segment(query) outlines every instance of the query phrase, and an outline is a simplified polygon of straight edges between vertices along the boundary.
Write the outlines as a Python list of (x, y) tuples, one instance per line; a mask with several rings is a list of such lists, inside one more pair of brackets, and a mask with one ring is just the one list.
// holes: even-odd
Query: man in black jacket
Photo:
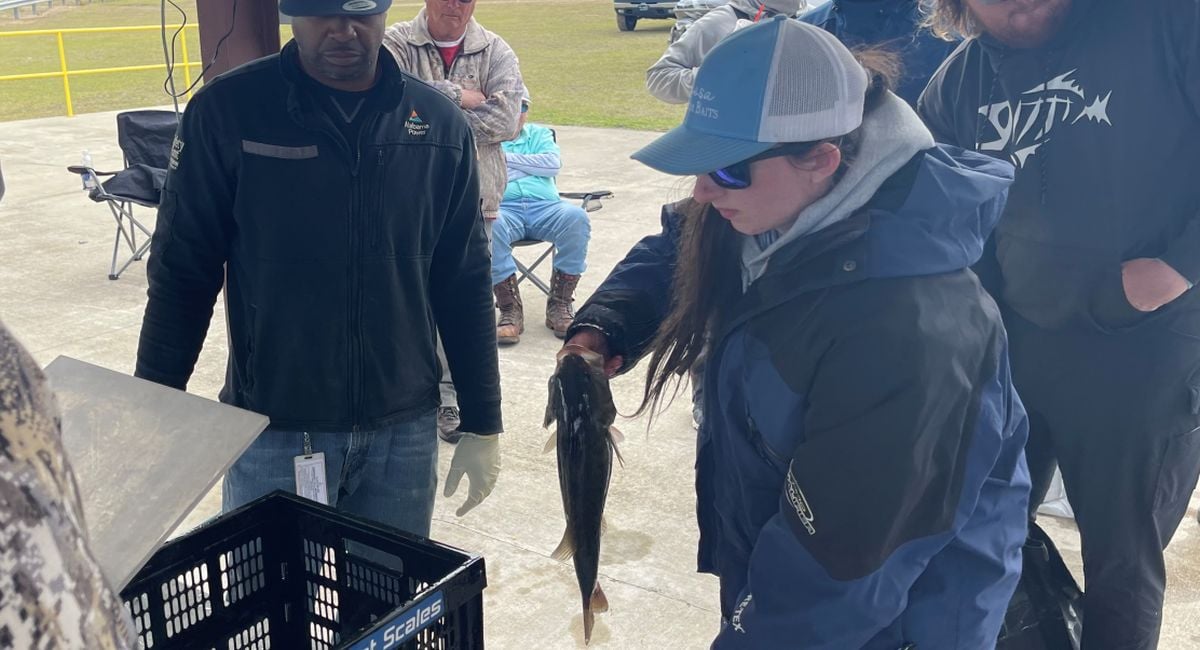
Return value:
[[(230, 347), (222, 401), (268, 415), (272, 425), (229, 470), (223, 490), (226, 511), (277, 488), (296, 489), (303, 474), (314, 478), (308, 489), (319, 495), (321, 478), (330, 502), (346, 510), (427, 536), (436, 486), (435, 412), (439, 400), (434, 324), (446, 339), (450, 366), (460, 382), (463, 440), (455, 452), (445, 490), (449, 497), (466, 473), (471, 486), (460, 516), (488, 495), (499, 471), (500, 396), (487, 242), (481, 218), (474, 146), (469, 126), (457, 107), (437, 91), (401, 72), (381, 45), (387, 1), (284, 0), (280, 9), (294, 17), (294, 38), (281, 53), (249, 63), (208, 84), (190, 103), (175, 141), (148, 268), (149, 296), (138, 351), (137, 376), (184, 389), (203, 343), (216, 296), (224, 284)], [(299, 466), (315, 462), (318, 471), (303, 473)]]
[(973, 34), (936, 75), (920, 100), (920, 112), (938, 140), (1009, 159), (1018, 169), (1005, 214), (995, 232), (990, 260), (980, 273), (1005, 310), (1016, 385), (1031, 417), (1028, 460), (1034, 480), (1034, 509), (1046, 492), (1056, 457), (1081, 531), (1086, 586), (1084, 648), (1155, 648), (1159, 632), (1165, 582), (1163, 551), (1183, 517), (1200, 468), (1200, 299), (1190, 287), (1200, 279), (1200, 146), (1200, 0), (1148, 0), (1134, 4), (1105, 0), (936, 0), (932, 17), (937, 29)]

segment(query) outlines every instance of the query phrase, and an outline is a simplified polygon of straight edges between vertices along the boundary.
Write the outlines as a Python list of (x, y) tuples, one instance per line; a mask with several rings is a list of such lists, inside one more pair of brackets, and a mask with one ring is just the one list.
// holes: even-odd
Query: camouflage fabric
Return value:
[(133, 631), (117, 597), (110, 588), (88, 549), (79, 491), (61, 445), (57, 407), (40, 368), (0, 323), (0, 647), (35, 650), (114, 649), (135, 647)]

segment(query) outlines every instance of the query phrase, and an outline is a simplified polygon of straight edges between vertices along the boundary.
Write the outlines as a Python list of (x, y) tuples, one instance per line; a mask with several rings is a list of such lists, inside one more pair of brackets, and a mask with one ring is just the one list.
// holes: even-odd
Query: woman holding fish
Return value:
[(993, 647), (1021, 570), (1029, 481), (1022, 449), (1027, 433), (1026, 416), (1009, 379), (1006, 338), (997, 308), (970, 270), (1001, 213), (1014, 170), (1005, 162), (937, 144), (910, 108), (888, 90), (890, 58), (878, 53), (852, 54), (827, 32), (780, 18), (743, 29), (716, 46), (699, 70), (684, 123), (633, 155), (635, 159), (666, 173), (696, 176), (692, 198), (663, 208), (663, 233), (639, 242), (584, 307), (568, 333), (568, 343), (597, 352), (609, 373), (624, 371), (643, 355), (650, 356), (643, 410), (656, 411), (662, 397), (706, 349), (704, 420), (699, 433), (697, 476), (700, 570), (719, 575), (724, 623), (713, 648), (949, 649)]

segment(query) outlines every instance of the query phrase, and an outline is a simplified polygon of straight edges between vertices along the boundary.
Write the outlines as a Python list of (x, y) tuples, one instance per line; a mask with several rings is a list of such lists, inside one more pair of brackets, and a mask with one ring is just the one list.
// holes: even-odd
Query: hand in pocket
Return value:
[(1135, 309), (1142, 312), (1152, 312), (1175, 300), (1190, 288), (1189, 282), (1167, 263), (1155, 258), (1139, 258), (1126, 261), (1122, 265), (1122, 282), (1126, 298)]

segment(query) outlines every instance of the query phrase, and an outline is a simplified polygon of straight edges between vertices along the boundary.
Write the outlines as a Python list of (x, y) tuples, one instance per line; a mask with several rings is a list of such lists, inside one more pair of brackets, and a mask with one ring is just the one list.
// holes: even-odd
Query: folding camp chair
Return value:
[[(133, 213), (134, 204), (153, 209), (158, 206), (177, 125), (176, 114), (170, 111), (143, 110), (123, 112), (117, 115), (118, 143), (123, 153), (125, 169), (115, 172), (97, 171), (88, 165), (68, 166), (68, 172), (80, 174), (87, 186), (90, 179), (89, 198), (96, 202), (106, 203), (116, 223), (116, 230), (109, 279), (116, 280), (131, 263), (142, 259), (149, 247), (152, 233)], [(119, 252), (123, 242), (129, 248), (129, 257), (118, 267)], [(112, 177), (102, 183), (97, 183), (96, 179), (102, 176)], [(139, 243), (138, 231), (144, 236)]]
[[(548, 296), (550, 292), (550, 286), (533, 272), (554, 252), (554, 245), (550, 242), (534, 239), (522, 239), (512, 243), (513, 248), (543, 244), (547, 245), (534, 261), (527, 266), (514, 256), (513, 258), (518, 270), (517, 286), (526, 278)], [(587, 192), (576, 192), (558, 193), (562, 199), (582, 200), (581, 207), (588, 213), (596, 211), (603, 207), (599, 199), (611, 197), (613, 192), (605, 190), (595, 190)]]

